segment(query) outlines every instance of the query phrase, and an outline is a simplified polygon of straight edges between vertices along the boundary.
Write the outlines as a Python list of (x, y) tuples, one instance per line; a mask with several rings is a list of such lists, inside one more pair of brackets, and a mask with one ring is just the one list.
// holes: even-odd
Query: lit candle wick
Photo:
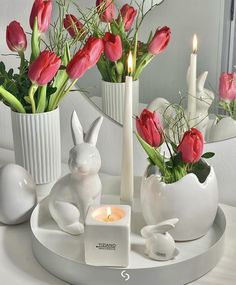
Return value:
[(112, 216), (112, 210), (109, 206), (107, 209), (107, 221), (113, 221)]
[(198, 43), (197, 36), (198, 35), (194, 34), (193, 41), (193, 54), (197, 54), (198, 47)]
[(131, 76), (133, 72), (133, 58), (131, 50), (129, 53), (128, 60), (128, 75)]

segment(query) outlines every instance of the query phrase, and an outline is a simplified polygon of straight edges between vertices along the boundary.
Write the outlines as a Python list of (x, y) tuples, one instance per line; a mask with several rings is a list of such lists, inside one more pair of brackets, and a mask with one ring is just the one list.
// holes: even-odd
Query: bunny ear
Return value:
[(149, 238), (153, 236), (153, 234), (158, 233), (164, 233), (169, 231), (173, 229), (178, 222), (180, 220), (176, 218), (177, 219), (173, 219), (167, 220), (163, 222), (156, 225), (151, 225), (144, 227), (141, 231), (141, 233), (142, 237), (147, 238)]
[(97, 142), (99, 131), (103, 121), (103, 117), (98, 117), (92, 124), (89, 129), (85, 136), (85, 142), (86, 142), (95, 146)]
[(71, 124), (72, 136), (74, 144), (75, 145), (76, 145), (80, 144), (84, 142), (84, 136), (83, 129), (79, 120), (76, 112), (74, 110), (71, 117)]
[(198, 78), (197, 81), (197, 89), (199, 92), (203, 91), (205, 84), (208, 74), (208, 71), (203, 72)]

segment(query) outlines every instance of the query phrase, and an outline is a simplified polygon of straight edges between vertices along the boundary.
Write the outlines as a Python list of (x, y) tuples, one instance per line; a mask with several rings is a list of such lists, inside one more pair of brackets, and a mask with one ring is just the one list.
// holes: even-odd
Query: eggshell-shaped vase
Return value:
[(32, 211), (37, 202), (36, 195), (36, 186), (34, 181), (29, 173), (25, 169), (18, 165), (14, 164), (9, 164), (0, 168), (0, 222), (11, 225), (16, 224), (22, 223), (29, 220)]
[(176, 241), (185, 241), (197, 239), (205, 235), (213, 224), (217, 212), (218, 202), (218, 189), (216, 176), (213, 168), (209, 166), (208, 170), (209, 174), (204, 182), (200, 183), (196, 175), (191, 173), (187, 175), (180, 180), (172, 184), (168, 184), (161, 182), (159, 174), (156, 169), (154, 174), (148, 175), (150, 168), (148, 167), (143, 178), (141, 189), (141, 202), (143, 215), (145, 220), (148, 225), (152, 225), (157, 224), (167, 219), (178, 218), (179, 222), (174, 229), (170, 231), (170, 233)]
[(209, 132), (209, 140), (210, 142), (214, 142), (223, 140), (235, 137), (236, 135), (236, 122), (233, 118), (229, 117), (224, 117), (226, 118), (222, 118), (218, 123), (216, 118)]

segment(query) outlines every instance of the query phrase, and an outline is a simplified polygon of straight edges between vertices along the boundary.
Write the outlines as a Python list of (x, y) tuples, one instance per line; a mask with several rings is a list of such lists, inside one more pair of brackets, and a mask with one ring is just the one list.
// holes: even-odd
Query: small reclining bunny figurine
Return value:
[(170, 219), (156, 225), (150, 225), (146, 226), (141, 230), (141, 234), (142, 236), (145, 240), (146, 247), (145, 254), (149, 256), (149, 258), (156, 260), (162, 261), (166, 261), (171, 259), (175, 257), (178, 253), (178, 251), (175, 246), (175, 242), (171, 235), (167, 232), (174, 228), (177, 223), (178, 223), (179, 219), (175, 218), (177, 219)]
[(72, 113), (71, 123), (72, 135), (74, 143), (74, 147), (70, 151), (69, 159), (68, 163), (71, 173), (61, 178), (52, 188), (49, 198), (49, 210), (51, 215), (61, 230), (73, 235), (78, 235), (84, 233), (84, 223), (88, 208), (92, 205), (99, 205), (101, 198), (101, 182), (98, 173), (101, 166), (101, 158), (96, 146), (98, 134), (104, 117), (100, 117), (95, 120), (86, 134), (85, 134), (75, 111)]

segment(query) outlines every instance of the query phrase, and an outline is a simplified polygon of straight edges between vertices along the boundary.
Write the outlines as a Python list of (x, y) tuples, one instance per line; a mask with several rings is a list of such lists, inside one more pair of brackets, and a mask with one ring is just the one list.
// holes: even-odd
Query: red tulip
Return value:
[(59, 68), (60, 68), (61, 62), (60, 58), (54, 53), (50, 51), (45, 50), (33, 61), (29, 67), (28, 75), (31, 82), (40, 86), (41, 86), (45, 85), (51, 81), (56, 74)]
[(104, 49), (104, 45), (103, 40), (95, 37), (91, 36), (87, 41), (84, 47), (84, 49), (87, 53), (89, 56), (90, 66), (88, 67), (92, 67), (97, 64), (97, 63), (100, 58), (102, 53), (103, 53)]
[(33, 31), (33, 29), (36, 16), (37, 18), (38, 24), (38, 28), (41, 33), (45, 33), (48, 29), (50, 24), (52, 11), (52, 0), (35, 0), (31, 11), (30, 20), (30, 26)]
[(203, 152), (204, 140), (201, 132), (195, 128), (193, 128), (186, 132), (185, 132), (181, 142), (180, 143), (178, 147), (178, 151), (180, 152), (182, 161), (186, 162), (187, 163), (194, 163), (200, 160), (201, 157)]
[(220, 79), (219, 93), (222, 100), (229, 101), (236, 99), (236, 73), (222, 73)]
[(148, 47), (149, 54), (150, 53), (156, 55), (162, 52), (167, 46), (170, 40), (170, 37), (171, 33), (170, 28), (165, 26), (166, 27), (160, 28), (162, 29), (157, 29), (157, 30), (153, 38)]
[(74, 80), (78, 79), (83, 76), (90, 66), (90, 59), (89, 55), (87, 51), (83, 49), (82, 49), (77, 52), (68, 64), (66, 69), (70, 79)]
[(7, 44), (10, 50), (13, 51), (19, 52), (23, 52), (26, 50), (27, 46), (27, 42), (26, 35), (24, 31), (19, 22), (15, 21), (12, 21), (7, 27), (6, 34), (6, 38)]
[(114, 18), (115, 12), (115, 7), (113, 1), (114, 0), (96, 0), (96, 4), (98, 13), (101, 20), (101, 21), (106, 22), (112, 22)]
[(136, 117), (136, 128), (138, 133), (141, 137), (144, 140), (150, 145), (154, 147), (159, 147), (163, 142), (163, 130), (161, 122), (159, 116), (157, 112), (152, 112), (147, 109), (144, 109), (140, 116), (141, 117)]
[(137, 10), (136, 10), (131, 6), (129, 4), (125, 4), (121, 9), (120, 11), (120, 15), (117, 20), (118, 22), (120, 21), (120, 17), (122, 17), (123, 22), (125, 31), (127, 32), (130, 31), (130, 30), (132, 26), (137, 13)]
[(84, 33), (84, 27), (82, 23), (73, 15), (71, 14), (67, 14), (64, 20), (64, 24), (65, 30), (66, 28), (68, 32), (72, 38), (75, 38), (80, 34)]
[(120, 59), (122, 55), (122, 43), (121, 39), (119, 35), (115, 35), (108, 32), (106, 32), (104, 38), (103, 37), (104, 45), (104, 51), (107, 58), (111, 61), (116, 61)]

